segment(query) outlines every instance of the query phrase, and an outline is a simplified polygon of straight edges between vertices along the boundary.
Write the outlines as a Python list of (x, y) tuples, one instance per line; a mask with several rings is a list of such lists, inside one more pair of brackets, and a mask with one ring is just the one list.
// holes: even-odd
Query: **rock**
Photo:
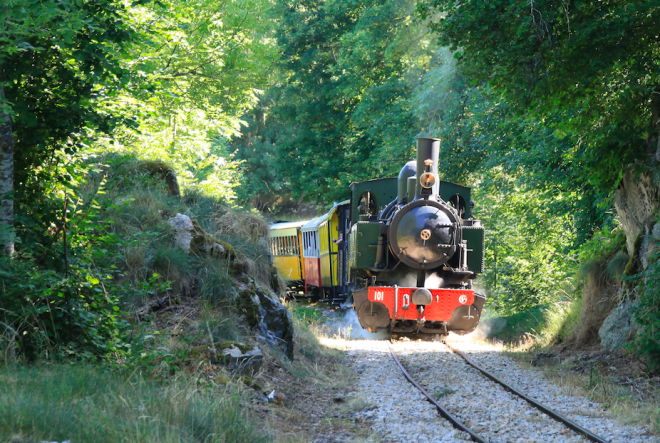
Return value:
[(290, 312), (273, 292), (256, 285), (256, 295), (258, 296), (263, 312), (259, 311), (262, 315), (262, 324), (265, 325), (269, 333), (273, 335), (279, 342), (285, 353), (289, 359), (293, 359), (293, 323), (292, 316)]
[(605, 320), (599, 331), (599, 336), (601, 340), (601, 345), (608, 350), (612, 350), (620, 347), (634, 334), (634, 325), (631, 311), (634, 305), (629, 299), (623, 303), (618, 305)]
[(660, 240), (660, 222), (659, 222), (655, 224), (652, 229), (652, 233), (653, 237), (657, 240)]
[(224, 246), (218, 243), (213, 242), (215, 243), (209, 244), (202, 244), (199, 249), (202, 251), (212, 255), (220, 255), (224, 254), (226, 250)]
[(175, 245), (183, 250), (187, 253), (193, 252), (193, 253), (217, 256), (222, 256), (227, 255), (231, 257), (235, 257), (235, 252), (232, 246), (210, 235), (200, 226), (198, 222), (183, 214), (178, 213), (173, 217), (169, 218), (168, 222), (175, 231)]
[(191, 243), (193, 238), (194, 226), (190, 216), (178, 213), (173, 217), (167, 220), (168, 222), (175, 232), (175, 245), (183, 250), (187, 253), (189, 253), (191, 249)]
[(619, 186), (614, 195), (614, 201), (616, 209), (620, 219), (620, 223), (626, 235), (628, 253), (632, 256), (635, 252), (634, 242), (638, 235), (645, 233), (645, 227), (647, 227), (655, 215), (658, 204), (658, 198), (655, 187), (649, 174), (641, 174), (636, 177), (632, 171), (628, 171), (624, 175)]
[(230, 346), (222, 349), (221, 353), (222, 359), (221, 361), (232, 369), (245, 375), (254, 375), (263, 366), (263, 352), (256, 346), (252, 347), (240, 346), (232, 342)]
[(157, 161), (144, 161), (137, 166), (137, 170), (146, 172), (153, 177), (157, 177), (166, 182), (167, 188), (167, 194), (175, 196), (180, 196), (180, 190), (175, 172), (170, 166), (163, 162)]
[(533, 356), (531, 363), (533, 366), (539, 367), (544, 366), (555, 366), (561, 363), (560, 358), (551, 353), (539, 352)]
[(259, 336), (269, 344), (280, 347), (285, 353), (289, 359), (293, 359), (293, 323), (291, 314), (274, 293), (268, 289), (264, 289), (250, 278), (246, 284), (241, 285), (237, 301), (237, 309), (245, 318), (249, 326), (257, 329)]
[(196, 220), (192, 220), (193, 226), (193, 237), (191, 241), (191, 249), (194, 253), (209, 254), (225, 254), (231, 258), (235, 258), (236, 256), (235, 251), (231, 245), (216, 238), (207, 233)]
[(263, 363), (263, 354), (261, 350), (258, 346), (234, 342), (224, 342), (210, 345), (204, 345), (191, 348), (189, 357), (190, 361), (195, 361), (200, 359), (207, 360), (214, 364), (222, 364), (234, 371), (246, 375), (254, 375), (261, 367)]
[(650, 264), (649, 259), (653, 256), (656, 251), (656, 241), (653, 235), (643, 235), (641, 238), (641, 242), (639, 252), (639, 256), (643, 269), (646, 270)]

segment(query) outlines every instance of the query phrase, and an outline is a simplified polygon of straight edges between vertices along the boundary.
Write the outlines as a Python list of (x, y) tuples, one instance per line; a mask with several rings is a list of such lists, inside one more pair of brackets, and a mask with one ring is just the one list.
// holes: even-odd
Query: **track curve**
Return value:
[(461, 351), (451, 346), (445, 341), (441, 342), (453, 352), (460, 356), (470, 365), (479, 371), (488, 378), (504, 387), (505, 389), (523, 399), (533, 406), (566, 426), (570, 429), (578, 433), (583, 435), (590, 440), (599, 443), (609, 443), (609, 442), (588, 430), (548, 407), (521, 392), (489, 372), (477, 364)]
[[(490, 380), (502, 386), (505, 390), (522, 399), (553, 419), (575, 432), (585, 437), (591, 441), (599, 443), (609, 443), (608, 441), (581, 426), (548, 407), (521, 392), (489, 372), (477, 364), (462, 352), (443, 341), (442, 343), (450, 350), (457, 355), (464, 359), (466, 363), (473, 367)], [(415, 386), (438, 410), (441, 415), (446, 419), (451, 422), (454, 427), (468, 434), (473, 441), (481, 443), (485, 443), (489, 441), (467, 426), (459, 419), (451, 413), (422, 387), (410, 374), (405, 367), (397, 357), (392, 346), (392, 340), (388, 344), (391, 355), (407, 380)]]

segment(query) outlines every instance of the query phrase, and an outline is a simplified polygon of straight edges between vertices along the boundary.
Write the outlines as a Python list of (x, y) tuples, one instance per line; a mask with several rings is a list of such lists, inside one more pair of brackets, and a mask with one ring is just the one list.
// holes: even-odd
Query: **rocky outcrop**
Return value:
[(616, 349), (621, 347), (633, 336), (635, 328), (632, 314), (632, 310), (634, 303), (628, 299), (616, 307), (605, 320), (599, 331), (599, 336), (601, 340), (601, 345), (605, 348), (611, 350)]
[(226, 254), (232, 256), (236, 255), (232, 246), (224, 242), (215, 238), (204, 231), (196, 220), (191, 219), (189, 216), (178, 213), (173, 217), (169, 218), (168, 222), (175, 232), (175, 237), (174, 239), (176, 246), (182, 249), (187, 253), (207, 254), (220, 256)]
[[(626, 236), (626, 246), (630, 258), (623, 275), (631, 276), (642, 273), (647, 270), (657, 249), (660, 236), (660, 224), (654, 221), (660, 205), (658, 178), (648, 172), (636, 173), (631, 169), (625, 173), (614, 195), (614, 201), (620, 224)], [(624, 283), (619, 291), (619, 304), (607, 317), (599, 330), (599, 336), (603, 347), (610, 350), (618, 348), (635, 335), (635, 326), (632, 311), (635, 301), (636, 283)]]
[(619, 216), (621, 226), (626, 234), (626, 243), (629, 255), (635, 254), (635, 240), (638, 236), (650, 234), (651, 222), (657, 211), (659, 203), (657, 190), (650, 175), (645, 173), (636, 177), (632, 171), (625, 172), (625, 174), (614, 196), (614, 201), (617, 212)]
[(143, 171), (156, 178), (163, 180), (167, 186), (167, 194), (175, 196), (180, 196), (180, 189), (176, 175), (173, 169), (166, 163), (159, 161), (144, 161), (137, 166), (138, 171)]
[[(227, 267), (229, 274), (237, 280), (237, 295), (235, 300), (238, 313), (255, 332), (258, 338), (273, 346), (278, 346), (291, 360), (293, 357), (293, 324), (291, 314), (275, 293), (268, 288), (260, 286), (255, 280), (246, 273), (246, 264), (236, 259), (236, 255), (232, 246), (215, 238), (204, 231), (198, 222), (183, 214), (178, 213), (167, 220), (174, 230), (175, 244), (188, 253), (205, 254), (226, 257), (230, 260)], [(270, 274), (277, 273), (271, 265)], [(279, 283), (275, 274), (274, 281)]]
[(247, 283), (240, 286), (237, 306), (240, 314), (244, 317), (249, 326), (255, 329), (259, 338), (271, 345), (277, 346), (282, 349), (289, 359), (293, 359), (293, 322), (291, 314), (279, 299), (279, 297), (267, 288), (263, 288), (251, 278)]

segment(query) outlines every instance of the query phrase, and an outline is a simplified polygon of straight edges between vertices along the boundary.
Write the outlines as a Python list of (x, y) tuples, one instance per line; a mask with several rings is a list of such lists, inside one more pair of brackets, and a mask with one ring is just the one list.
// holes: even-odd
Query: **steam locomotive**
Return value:
[(351, 184), (351, 199), (335, 204), (327, 214), (309, 221), (273, 224), (270, 228), (269, 247), (276, 267), (291, 289), (319, 299), (337, 304), (352, 300), (361, 326), (370, 331), (387, 330), (391, 332), (443, 334), (450, 332), (461, 334), (472, 332), (477, 326), (486, 297), (473, 291), (473, 280), (484, 271), (485, 231), (479, 220), (472, 218), (471, 190), (467, 187), (439, 180), (438, 171), (440, 139), (418, 138), (417, 143), (417, 158), (404, 165), (397, 178), (377, 179)]

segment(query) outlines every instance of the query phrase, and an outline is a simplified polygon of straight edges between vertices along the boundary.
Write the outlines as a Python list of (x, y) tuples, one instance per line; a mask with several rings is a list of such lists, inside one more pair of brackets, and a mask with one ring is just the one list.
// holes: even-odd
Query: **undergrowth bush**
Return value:
[[(265, 248), (259, 242), (261, 236), (267, 233), (267, 224), (257, 216), (232, 210), (223, 202), (198, 192), (192, 192), (181, 197), (168, 193), (168, 186), (162, 179), (139, 167), (140, 161), (134, 157), (111, 154), (104, 157), (63, 155), (50, 165), (41, 169), (22, 190), (16, 201), (17, 252), (13, 258), (0, 258), (0, 336), (12, 355), (29, 359), (44, 357), (124, 360), (141, 347), (138, 327), (129, 324), (127, 313), (145, 305), (152, 296), (168, 294), (199, 295), (213, 305), (233, 316), (233, 281), (228, 259), (187, 254), (173, 244), (174, 232), (167, 219), (178, 213), (187, 214), (199, 222), (209, 234), (235, 245), (236, 254), (262, 282), (268, 283), (268, 271), (257, 271), (270, 268)], [(238, 338), (240, 327), (217, 335)]]
[[(139, 232), (128, 235), (119, 235), (110, 229), (110, 223), (103, 215), (109, 210), (120, 212), (124, 210), (124, 205), (102, 199), (106, 186), (103, 179), (85, 199), (81, 192), (86, 176), (96, 167), (80, 158), (76, 162), (44, 168), (27, 184), (17, 200), (17, 251), (15, 257), (0, 257), (0, 319), (5, 329), (14, 331), (15, 346), (19, 354), (29, 359), (39, 356), (73, 357), (91, 359), (101, 356), (108, 357), (124, 350), (126, 323), (122, 318), (122, 299), (137, 293), (152, 293), (167, 289), (167, 283), (152, 275), (143, 279), (137, 284), (131, 284), (121, 278), (121, 270), (113, 264), (113, 257), (119, 248), (129, 248), (142, 243), (149, 233)], [(35, 192), (41, 192), (38, 200), (33, 199)]]
[(655, 371), (660, 371), (660, 249), (656, 251), (650, 258), (648, 267), (644, 273), (638, 274), (629, 278), (628, 281), (638, 285), (638, 298), (633, 310), (634, 319), (638, 328), (634, 341), (630, 344), (630, 348), (640, 355), (648, 359), (650, 370)]
[(598, 340), (598, 332), (605, 319), (618, 302), (617, 292), (621, 284), (621, 280), (628, 257), (625, 251), (625, 233), (615, 224), (598, 231), (579, 248), (579, 266), (576, 278), (577, 285), (574, 290), (576, 294), (570, 304), (562, 307), (556, 307), (555, 320), (550, 323), (557, 332), (558, 340), (573, 342), (580, 344), (589, 344)]

